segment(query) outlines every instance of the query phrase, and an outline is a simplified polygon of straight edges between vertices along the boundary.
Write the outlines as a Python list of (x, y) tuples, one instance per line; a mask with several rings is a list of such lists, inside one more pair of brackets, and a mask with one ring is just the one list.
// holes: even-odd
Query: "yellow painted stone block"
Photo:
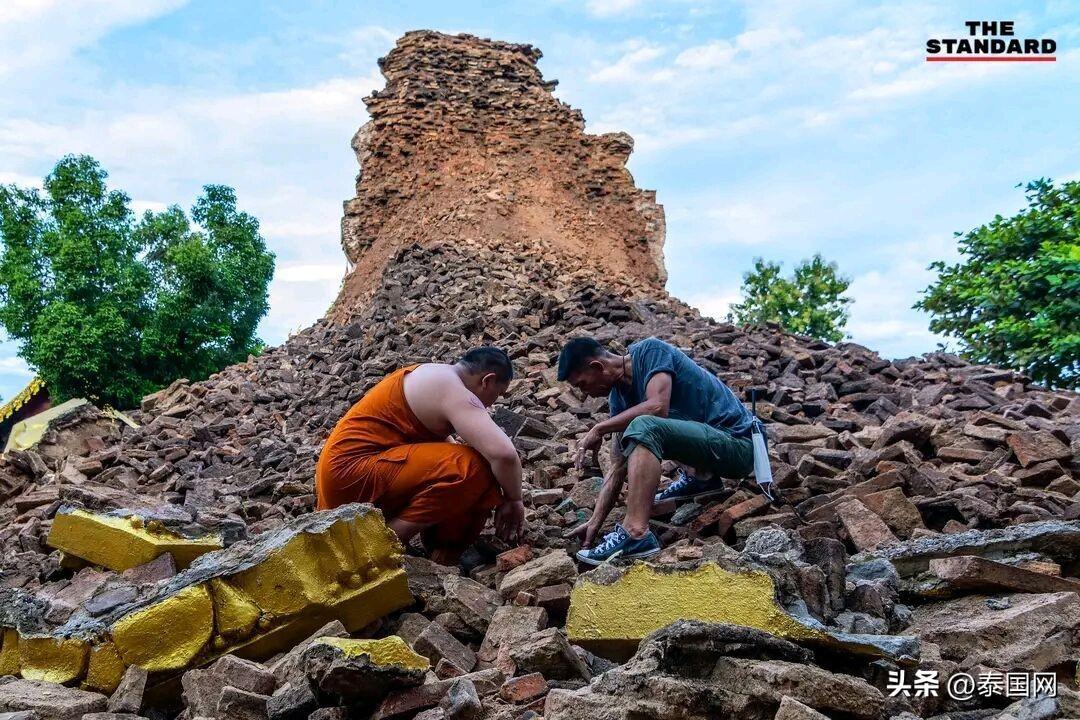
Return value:
[(91, 648), (86, 675), (83, 685), (86, 689), (111, 694), (118, 686), (126, 670), (126, 665), (112, 642), (107, 643)]
[(344, 656), (351, 658), (367, 657), (372, 664), (384, 666), (393, 666), (424, 671), (430, 670), (430, 660), (414, 651), (397, 635), (376, 640), (333, 637), (322, 637), (314, 643), (328, 645), (340, 650)]
[[(299, 533), (256, 566), (230, 577), (228, 581), (265, 612), (271, 613), (277, 618), (286, 618), (300, 613), (313, 606), (328, 608), (348, 603), (368, 583), (379, 580), (386, 571), (400, 570), (402, 548), (396, 537), (386, 528), (379, 514), (369, 513), (349, 522), (338, 522), (320, 533)], [(342, 618), (342, 622), (352, 631), (361, 627)]]
[(214, 578), (209, 581), (213, 602), (215, 624), (218, 635), (236, 639), (245, 639), (253, 633), (262, 613), (259, 607), (254, 604), (241, 592), (222, 579)]
[(19, 644), (19, 633), (13, 628), (3, 628), (0, 634), (0, 676), (9, 675), (18, 675), (20, 671)]
[(113, 517), (77, 509), (58, 512), (55, 517), (48, 538), (48, 545), (70, 555), (115, 571), (122, 571), (151, 561), (167, 552), (172, 554), (178, 568), (186, 568), (200, 555), (223, 548), (221, 538), (216, 535), (193, 539), (183, 537), (151, 523), (149, 527), (138, 517)]
[[(82, 619), (78, 630), (86, 642), (53, 638), (21, 638), (13, 628), (3, 632), (0, 648), (0, 671), (58, 682), (81, 681), (82, 687), (112, 693), (129, 665), (138, 665), (151, 672), (176, 672), (203, 665), (227, 653), (260, 660), (289, 649), (328, 622), (337, 619), (353, 632), (413, 602), (402, 563), (403, 547), (375, 509), (349, 506), (307, 518), (291, 535), (271, 534), (221, 554), (217, 559), (181, 573), (157, 590), (159, 596), (125, 611), (122, 607), (99, 619)], [(91, 562), (116, 567), (148, 561), (146, 535), (156, 534), (126, 520), (73, 511), (56, 516), (66, 518), (54, 532), (58, 543), (70, 542), (83, 549), (109, 544), (92, 558), (83, 553)], [(380, 656), (403, 663), (416, 663), (411, 650), (406, 653), (392, 641), (370, 648)]]
[(605, 584), (583, 580), (572, 591), (566, 629), (569, 640), (606, 657), (624, 658), (630, 656), (645, 636), (680, 619), (745, 626), (759, 629), (789, 640), (826, 640), (827, 634), (809, 627), (787, 614), (776, 601), (774, 581), (766, 572), (731, 572), (711, 562), (691, 571), (664, 572), (638, 562), (613, 583)]
[(67, 683), (81, 678), (86, 670), (89, 652), (89, 643), (75, 639), (62, 639), (50, 637), (21, 637), (18, 645), (21, 674), (24, 679), (46, 681), (56, 683)]
[(112, 626), (112, 637), (120, 656), (127, 665), (136, 664), (152, 672), (184, 669), (195, 659), (211, 637), (213, 630), (213, 603), (206, 585), (201, 584), (180, 590), (176, 594), (120, 619)]

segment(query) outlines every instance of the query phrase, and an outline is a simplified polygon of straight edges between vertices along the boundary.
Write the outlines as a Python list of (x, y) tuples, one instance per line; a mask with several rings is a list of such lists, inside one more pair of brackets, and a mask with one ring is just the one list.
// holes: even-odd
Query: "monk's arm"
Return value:
[(465, 392), (461, 394), (455, 393), (446, 400), (445, 410), (448, 419), (461, 439), (483, 455), (490, 465), (493, 473), (502, 490), (506, 500), (518, 502), (522, 501), (522, 468), (520, 458), (510, 439), (494, 422), (483, 405), (472, 393)]

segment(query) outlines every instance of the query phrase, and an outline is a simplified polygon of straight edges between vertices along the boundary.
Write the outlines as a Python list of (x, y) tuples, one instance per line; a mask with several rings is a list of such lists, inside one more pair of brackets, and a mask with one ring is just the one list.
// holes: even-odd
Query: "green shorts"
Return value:
[(741, 479), (753, 472), (753, 447), (750, 438), (737, 438), (725, 431), (703, 423), (645, 415), (634, 418), (623, 433), (621, 442), (623, 452), (627, 457), (638, 446), (644, 447), (660, 460), (675, 460), (699, 470), (708, 470), (718, 476), (733, 479)]

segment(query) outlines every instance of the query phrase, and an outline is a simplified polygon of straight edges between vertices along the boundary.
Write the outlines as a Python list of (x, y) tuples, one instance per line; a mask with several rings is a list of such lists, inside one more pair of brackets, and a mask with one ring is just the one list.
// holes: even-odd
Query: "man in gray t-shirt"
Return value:
[[(612, 468), (599, 495), (592, 518), (579, 529), (584, 541), (578, 560), (595, 565), (618, 555), (624, 558), (647, 557), (661, 548), (648, 526), (654, 501), (688, 498), (716, 489), (714, 478), (743, 478), (753, 470), (753, 451), (750, 436), (754, 418), (727, 386), (674, 346), (653, 337), (630, 345), (627, 355), (612, 354), (592, 338), (574, 338), (560, 352), (558, 377), (593, 397), (608, 396), (610, 417), (594, 425), (579, 442), (577, 462), (581, 467), (587, 452), (598, 450), (605, 436), (613, 433)], [(624, 522), (594, 546), (594, 540), (628, 477), (630, 485)], [(657, 496), (662, 460), (674, 460), (688, 471)]]

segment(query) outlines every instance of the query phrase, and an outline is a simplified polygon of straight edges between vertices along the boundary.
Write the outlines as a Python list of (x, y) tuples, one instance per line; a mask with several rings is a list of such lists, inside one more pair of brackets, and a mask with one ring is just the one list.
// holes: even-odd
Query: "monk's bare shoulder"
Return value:
[(452, 366), (443, 364), (430, 363), (421, 365), (414, 370), (406, 377), (404, 386), (406, 399), (414, 413), (430, 429), (437, 433), (452, 433), (452, 424), (450, 420), (454, 408), (466, 404), (472, 404), (483, 410), (483, 406), (477, 397), (466, 388)]

